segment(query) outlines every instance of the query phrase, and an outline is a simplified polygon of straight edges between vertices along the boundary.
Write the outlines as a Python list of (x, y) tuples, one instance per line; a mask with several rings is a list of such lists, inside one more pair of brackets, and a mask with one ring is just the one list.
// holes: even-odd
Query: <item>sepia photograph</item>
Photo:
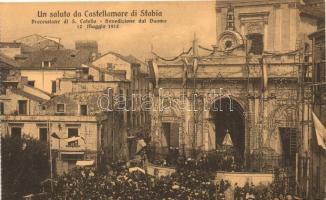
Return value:
[(326, 76), (325, 53), (325, 0), (260, 0), (134, 1), (112, 0), (95, 2), (86, 1), (62, 2), (0, 2), (0, 77), (1, 199), (6, 200), (296, 200), (326, 200)]

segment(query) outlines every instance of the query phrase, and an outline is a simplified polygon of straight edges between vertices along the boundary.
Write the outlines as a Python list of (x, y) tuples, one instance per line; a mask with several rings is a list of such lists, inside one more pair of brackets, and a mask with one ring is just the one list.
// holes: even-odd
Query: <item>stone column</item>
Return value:
[(240, 24), (240, 29), (242, 37), (245, 38), (245, 27), (243, 23)]
[(208, 151), (209, 149), (209, 110), (204, 110), (203, 113), (203, 126), (204, 124), (203, 133), (203, 144), (204, 142), (203, 146), (205, 151)]
[(263, 40), (264, 44), (264, 51), (267, 51), (268, 49), (268, 25), (265, 21), (263, 26), (264, 36), (264, 42)]

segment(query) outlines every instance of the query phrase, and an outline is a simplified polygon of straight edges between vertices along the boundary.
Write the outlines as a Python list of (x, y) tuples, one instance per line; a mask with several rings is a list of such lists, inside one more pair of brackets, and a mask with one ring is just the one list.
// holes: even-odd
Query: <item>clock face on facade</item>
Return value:
[(224, 51), (232, 50), (234, 48), (241, 44), (242, 44), (242, 38), (240, 34), (234, 31), (224, 31), (220, 36), (218, 40), (219, 48)]

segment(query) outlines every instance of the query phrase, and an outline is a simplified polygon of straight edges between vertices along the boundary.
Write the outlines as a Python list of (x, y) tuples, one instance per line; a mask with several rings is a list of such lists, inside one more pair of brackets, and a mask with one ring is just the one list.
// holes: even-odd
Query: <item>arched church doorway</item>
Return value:
[(172, 164), (175, 163), (179, 155), (180, 139), (179, 126), (180, 128), (180, 119), (178, 116), (178, 110), (171, 106), (169, 107), (164, 109), (162, 113), (161, 120), (161, 147), (162, 149), (161, 154), (163, 155), (167, 162)]
[[(244, 159), (245, 143), (245, 126), (244, 111), (241, 105), (236, 101), (230, 98), (222, 98), (215, 101), (213, 104), (211, 111), (211, 118), (215, 126), (215, 139), (216, 149), (220, 149), (224, 146), (229, 145), (229, 138), (231, 138), (232, 144), (231, 148), (233, 148), (235, 161), (238, 163), (243, 163)], [(229, 136), (226, 135), (229, 134)]]

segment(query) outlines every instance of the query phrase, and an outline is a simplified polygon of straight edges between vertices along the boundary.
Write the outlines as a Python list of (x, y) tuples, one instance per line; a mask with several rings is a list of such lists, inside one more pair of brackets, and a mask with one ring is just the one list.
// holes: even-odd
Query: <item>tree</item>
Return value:
[(25, 136), (21, 138), (5, 136), (1, 138), (1, 147), (2, 181), (2, 199), (20, 199), (24, 195), (32, 193), (40, 192), (40, 182), (49, 176), (49, 148), (47, 144), (35, 139)]

